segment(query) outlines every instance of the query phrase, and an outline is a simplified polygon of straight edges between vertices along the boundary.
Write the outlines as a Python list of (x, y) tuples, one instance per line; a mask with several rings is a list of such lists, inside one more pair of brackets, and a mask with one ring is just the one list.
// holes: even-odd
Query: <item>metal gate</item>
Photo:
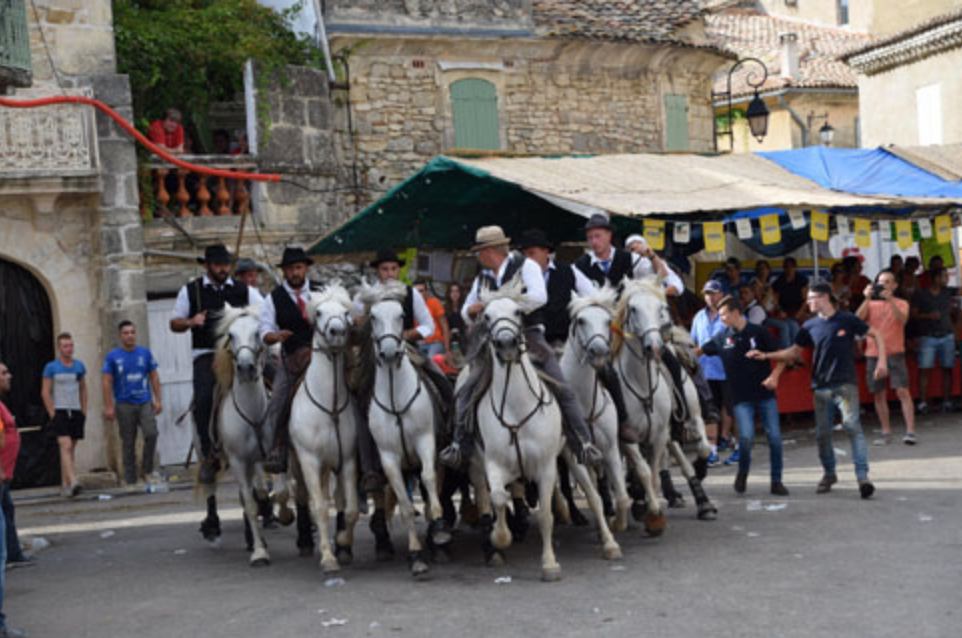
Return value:
[(168, 328), (175, 300), (170, 298), (148, 302), (150, 349), (158, 363), (164, 409), (158, 420), (159, 437), (158, 450), (161, 465), (182, 464), (186, 458), (192, 442), (192, 422), (189, 416), (178, 425), (176, 420), (189, 409), (192, 396), (192, 372), (191, 343), (189, 333), (175, 334)]

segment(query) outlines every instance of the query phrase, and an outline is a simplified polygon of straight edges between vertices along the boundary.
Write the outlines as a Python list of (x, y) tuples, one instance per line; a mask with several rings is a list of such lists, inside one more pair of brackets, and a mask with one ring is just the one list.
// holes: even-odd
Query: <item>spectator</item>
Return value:
[(742, 286), (741, 273), (741, 263), (739, 259), (735, 257), (729, 257), (725, 264), (725, 275), (719, 279), (722, 286), (722, 290), (725, 295), (730, 295), (735, 293)]
[(231, 155), (246, 155), (250, 154), (248, 137), (246, 133), (242, 133), (238, 138), (237, 144), (231, 151)]
[(844, 264), (838, 262), (833, 265), (830, 272), (831, 276), (830, 284), (833, 295), (839, 308), (844, 310), (848, 309), (851, 296), (851, 292), (848, 283), (849, 279), (845, 272)]
[(951, 293), (946, 287), (949, 272), (940, 268), (929, 271), (930, 285), (927, 289), (920, 288), (912, 297), (911, 306), (911, 313), (919, 339), (918, 358), (920, 399), (918, 406), (919, 415), (929, 412), (928, 399), (929, 380), (937, 357), (942, 368), (942, 378), (943, 394), (942, 412), (950, 412), (953, 408), (951, 400), (952, 380), (955, 363), (955, 339), (952, 320)]
[(136, 345), (136, 328), (131, 321), (122, 321), (119, 325), (119, 331), (121, 346), (107, 353), (102, 370), (104, 413), (105, 419), (109, 421), (116, 419), (122, 444), (124, 479), (128, 487), (137, 483), (136, 441), (138, 428), (143, 436), (143, 449), (142, 470), (148, 481), (160, 482), (160, 477), (154, 470), (154, 458), (158, 433), (155, 419), (162, 411), (161, 394), (157, 363), (149, 349)]
[(745, 492), (751, 461), (751, 453), (755, 430), (755, 415), (759, 416), (764, 425), (769, 443), (771, 471), (770, 492), (775, 495), (786, 496), (790, 493), (782, 482), (783, 455), (777, 402), (774, 391), (786, 364), (778, 363), (773, 371), (767, 362), (748, 359), (745, 355), (750, 351), (773, 352), (778, 350), (774, 337), (765, 329), (747, 320), (739, 303), (732, 297), (727, 297), (720, 303), (719, 314), (727, 330), (705, 343), (701, 350), (706, 354), (721, 356), (729, 382), (738, 434), (739, 467), (734, 486), (735, 491), (740, 494)]
[(75, 466), (75, 454), (78, 441), (84, 439), (85, 420), (87, 409), (86, 369), (82, 362), (73, 358), (74, 344), (70, 333), (63, 333), (57, 336), (58, 357), (44, 367), (41, 394), (47, 412), (50, 419), (49, 430), (57, 439), (61, 469), (62, 497), (73, 497), (80, 493), (81, 487), (76, 477)]
[(863, 257), (859, 254), (844, 257), (842, 263), (845, 273), (846, 284), (849, 291), (849, 298), (848, 302), (849, 306), (853, 311), (862, 305), (865, 299), (863, 293), (864, 290), (871, 285), (871, 281), (861, 273), (863, 269), (862, 263)]
[(463, 349), (461, 343), (464, 337), (465, 326), (463, 318), (461, 315), (461, 306), (463, 302), (463, 291), (460, 285), (456, 283), (451, 283), (447, 289), (445, 301), (445, 316), (449, 326), (451, 348)]
[[(732, 404), (723, 364), (718, 356), (701, 355), (699, 359), (703, 372), (711, 390), (712, 400), (721, 417), (722, 426), (720, 434), (716, 424), (706, 420), (706, 435), (712, 443), (712, 451), (707, 463), (712, 467), (720, 463), (718, 451), (729, 448), (729, 437), (732, 430)], [(692, 324), (691, 336), (695, 345), (700, 347), (727, 329), (718, 315), (718, 306), (724, 296), (722, 284), (718, 280), (710, 279), (703, 285), (703, 293), (706, 306), (696, 314)]]
[[(886, 345), (890, 385), (895, 391), (900, 401), (906, 425), (906, 433), (903, 438), (903, 443), (913, 446), (916, 442), (913, 401), (909, 387), (908, 371), (905, 356), (905, 328), (909, 314), (909, 303), (894, 296), (897, 285), (895, 274), (890, 270), (883, 270), (877, 276), (875, 286), (868, 286), (864, 292), (865, 300), (857, 310), (856, 316), (882, 335)], [(866, 357), (867, 387), (874, 396), (875, 409), (882, 427), (882, 436), (875, 441), (876, 446), (890, 444), (892, 438), (887, 393), (887, 385), (884, 380), (876, 380), (874, 373), (878, 360), (878, 349), (873, 339), (866, 343)]]
[[(4, 444), (0, 450), (0, 468), (5, 481), (0, 482), (0, 505), (2, 505), (5, 533), (6, 568), (27, 567), (35, 564), (33, 559), (24, 554), (18, 536), (15, 520), (15, 508), (11, 495), (10, 485), (13, 481), (20, 445), (20, 436), (14, 418), (4, 404), (0, 400), (0, 428)], [(12, 376), (4, 364), (0, 361), (0, 398), (7, 392), (12, 381)]]
[(181, 113), (177, 109), (171, 108), (166, 111), (164, 118), (156, 120), (149, 125), (148, 136), (150, 141), (172, 154), (181, 154), (185, 152), (185, 139)]
[(917, 272), (921, 262), (917, 256), (910, 256), (905, 261), (903, 269), (899, 278), (899, 287), (897, 292), (897, 296), (910, 301), (918, 288), (918, 281)]
[(224, 129), (217, 129), (212, 134), (212, 153), (218, 155), (231, 155), (231, 141), (229, 132)]
[(238, 281), (242, 282), (250, 288), (259, 289), (260, 285), (259, 278), (259, 273), (260, 269), (258, 265), (254, 260), (247, 258), (242, 258), (237, 261), (234, 273), (234, 279)]
[(897, 282), (900, 279), (904, 266), (903, 256), (895, 254), (890, 257), (890, 262), (888, 270), (892, 272), (895, 277)]
[(755, 278), (767, 287), (771, 282), (771, 273), (772, 273), (770, 264), (765, 260), (758, 260), (755, 264)]
[[(5, 585), (5, 570), (0, 568), (0, 638), (19, 638), (25, 636), (24, 632), (6, 626), (6, 618), (3, 612), (3, 596)], [(13, 418), (5, 406), (0, 401), (0, 453), (5, 451), (7, 435), (16, 436), (11, 434), (17, 430)], [(0, 362), (0, 397), (9, 392), (12, 376), (6, 365)], [(0, 489), (9, 491), (9, 483), (5, 465), (0, 463)], [(5, 563), (8, 557), (6, 543), (0, 543), (0, 566)], [(0, 516), (0, 536), (6, 537), (6, 516)]]
[(738, 299), (740, 303), (740, 309), (744, 309), (744, 317), (750, 323), (760, 326), (764, 324), (767, 319), (767, 314), (765, 310), (758, 301), (756, 294), (756, 289), (760, 288), (761, 282), (754, 278), (749, 284), (741, 287), (738, 292)]
[(836, 300), (829, 285), (821, 282), (813, 285), (808, 294), (808, 304), (814, 316), (803, 325), (791, 348), (771, 353), (753, 350), (747, 356), (759, 360), (790, 361), (799, 357), (801, 348), (814, 347), (812, 378), (816, 427), (816, 441), (824, 474), (816, 489), (817, 494), (827, 494), (837, 481), (835, 452), (832, 441), (833, 419), (837, 408), (842, 414), (843, 426), (851, 442), (852, 457), (861, 497), (868, 500), (876, 490), (868, 477), (869, 470), (867, 449), (859, 418), (858, 386), (855, 366), (854, 339), (867, 335), (875, 340), (878, 348), (878, 358), (874, 378), (881, 379), (887, 375), (887, 359), (884, 337), (852, 314), (838, 309)]
[(934, 270), (943, 269), (944, 267), (944, 263), (943, 258), (939, 255), (933, 255), (929, 260), (929, 268), (918, 277), (918, 289), (929, 289), (931, 286), (931, 274)]
[(437, 354), (450, 355), (450, 332), (446, 317), (446, 313), (442, 302), (433, 294), (433, 290), (423, 281), (415, 282), (414, 287), (422, 296), (434, 322), (435, 332), (418, 343), (418, 348), (422, 354), (430, 358)]
[(776, 296), (779, 312), (778, 319), (785, 322), (786, 331), (783, 335), (784, 348), (788, 348), (792, 345), (799, 330), (799, 316), (802, 310), (807, 292), (809, 282), (807, 277), (797, 272), (797, 261), (792, 257), (786, 257), (783, 262), (783, 272), (776, 278), (771, 287)]

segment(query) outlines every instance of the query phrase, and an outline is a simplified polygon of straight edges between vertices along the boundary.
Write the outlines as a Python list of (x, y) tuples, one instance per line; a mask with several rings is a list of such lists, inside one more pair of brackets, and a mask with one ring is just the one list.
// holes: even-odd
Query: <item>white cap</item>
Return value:
[(625, 249), (630, 248), (631, 245), (636, 242), (641, 242), (643, 248), (646, 248), (648, 246), (647, 242), (643, 236), (639, 234), (633, 234), (628, 237), (625, 241)]

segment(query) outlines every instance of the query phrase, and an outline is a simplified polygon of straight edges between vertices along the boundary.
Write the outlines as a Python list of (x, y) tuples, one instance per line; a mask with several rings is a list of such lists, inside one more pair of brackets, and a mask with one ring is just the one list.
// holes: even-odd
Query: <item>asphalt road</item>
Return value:
[[(922, 420), (919, 446), (870, 447), (871, 474), (878, 491), (870, 502), (859, 499), (849, 456), (839, 459), (840, 482), (830, 495), (814, 495), (820, 472), (811, 435), (801, 430), (787, 434), (785, 483), (793, 493), (783, 500), (768, 496), (767, 447), (755, 447), (755, 468), (745, 497), (732, 492), (733, 468), (718, 468), (709, 475), (708, 490), (721, 508), (717, 522), (698, 522), (693, 506), (671, 511), (669, 527), (661, 538), (646, 538), (636, 524), (620, 537), (625, 560), (607, 563), (591, 529), (563, 527), (556, 532), (557, 553), (564, 573), (561, 583), (541, 583), (537, 531), (509, 551), (507, 565), (490, 569), (482, 564), (477, 531), (468, 530), (457, 536), (453, 562), (434, 566), (429, 580), (413, 583), (404, 560), (376, 564), (365, 517), (359, 527), (354, 565), (342, 571), (343, 582), (327, 580), (315, 560), (297, 557), (293, 527), (267, 531), (274, 564), (262, 569), (249, 568), (233, 486), (223, 488), (224, 538), (222, 549), (208, 547), (196, 531), (203, 509), (189, 490), (161, 494), (67, 501), (52, 497), (19, 504), (18, 520), (22, 536), (43, 535), (53, 546), (39, 554), (37, 567), (7, 571), (5, 606), (9, 625), (26, 629), (32, 637), (132, 637), (136, 638), (282, 636), (590, 636), (888, 637), (938, 638), (962, 635), (962, 419), (957, 415)], [(395, 522), (395, 546), (402, 548), (403, 535)], [(848, 451), (848, 441), (838, 433), (835, 446)]]

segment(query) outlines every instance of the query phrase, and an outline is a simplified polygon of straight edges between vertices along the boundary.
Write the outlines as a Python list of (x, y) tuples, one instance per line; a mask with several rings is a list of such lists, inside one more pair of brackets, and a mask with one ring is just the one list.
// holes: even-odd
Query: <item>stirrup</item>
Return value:
[(439, 462), (446, 467), (455, 470), (460, 470), (464, 460), (459, 443), (452, 443), (442, 450), (439, 455)]

